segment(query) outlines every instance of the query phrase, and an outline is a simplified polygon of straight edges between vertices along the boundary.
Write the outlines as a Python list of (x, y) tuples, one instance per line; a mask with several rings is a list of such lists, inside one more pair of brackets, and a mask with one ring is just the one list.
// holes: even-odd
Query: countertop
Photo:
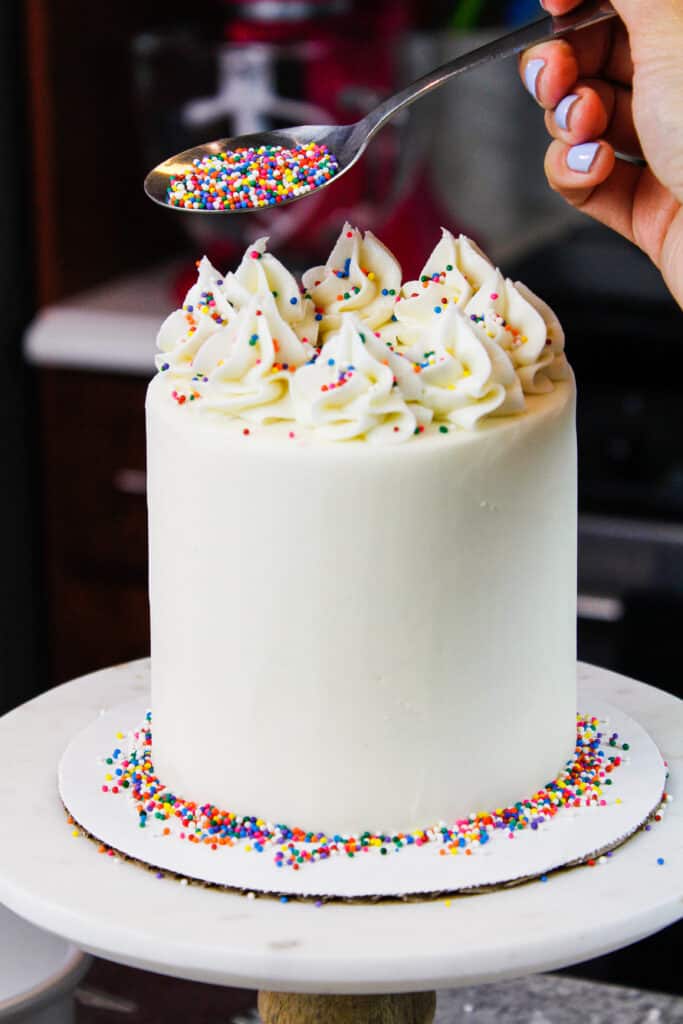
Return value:
[(157, 332), (164, 319), (175, 308), (170, 283), (179, 265), (170, 263), (137, 274), (119, 278), (94, 289), (80, 293), (40, 310), (26, 331), (24, 342), (24, 356), (32, 365), (150, 376), (154, 371)]
[(581, 980), (565, 976), (549, 974), (532, 976), (521, 980), (445, 991), (438, 994), (436, 1024), (543, 1024), (651, 1024), (676, 1024), (683, 1021), (683, 998), (631, 988)]

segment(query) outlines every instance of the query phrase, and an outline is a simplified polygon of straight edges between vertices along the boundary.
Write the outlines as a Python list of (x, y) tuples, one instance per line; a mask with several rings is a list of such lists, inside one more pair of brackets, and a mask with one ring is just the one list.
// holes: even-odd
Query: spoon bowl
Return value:
[(335, 182), (357, 162), (376, 133), (400, 111), (462, 73), (487, 63), (520, 53), (530, 47), (616, 17), (616, 12), (609, 0), (588, 0), (570, 14), (559, 17), (548, 16), (480, 47), (445, 64), (423, 76), (401, 91), (386, 99), (359, 121), (348, 125), (305, 125), (217, 140), (194, 147), (164, 161), (149, 173), (144, 184), (147, 195), (161, 205), (194, 213), (243, 213), (273, 208), (273, 205), (238, 208), (233, 210), (176, 207), (168, 202), (167, 192), (172, 176), (185, 174), (193, 170), (193, 161), (240, 148), (267, 146), (295, 147), (307, 143), (325, 144), (338, 161), (338, 169), (333, 176), (300, 195), (287, 195), (277, 203), (277, 207), (302, 199)]
[(276, 205), (279, 207), (303, 198), (333, 183), (359, 159), (370, 141), (363, 129), (364, 120), (348, 125), (302, 125), (211, 141), (184, 151), (169, 158), (153, 169), (146, 177), (144, 186), (147, 196), (160, 205), (173, 209), (184, 209), (188, 212), (209, 214), (222, 213), (248, 213), (273, 208), (269, 207), (236, 209), (231, 211), (207, 209), (188, 209), (171, 205), (167, 198), (167, 191), (172, 177), (192, 172), (194, 161), (239, 148), (267, 146), (278, 146), (289, 149), (311, 142), (326, 145), (338, 160), (338, 171), (329, 179), (302, 196), (286, 196)]

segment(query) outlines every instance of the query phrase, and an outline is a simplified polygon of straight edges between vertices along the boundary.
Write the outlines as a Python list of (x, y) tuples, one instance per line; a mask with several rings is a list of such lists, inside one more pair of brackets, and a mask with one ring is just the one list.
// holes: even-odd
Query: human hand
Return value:
[[(554, 140), (546, 153), (546, 172), (550, 185), (571, 203), (639, 245), (657, 265), (678, 303), (683, 306), (683, 41), (683, 0), (612, 0), (620, 17), (574, 34), (570, 41), (557, 40), (535, 46), (521, 57), (520, 70), (526, 85), (544, 109), (547, 129)], [(542, 0), (542, 6), (552, 15), (562, 15), (579, 6), (580, 0)], [(640, 165), (615, 158), (615, 150), (641, 159)]]

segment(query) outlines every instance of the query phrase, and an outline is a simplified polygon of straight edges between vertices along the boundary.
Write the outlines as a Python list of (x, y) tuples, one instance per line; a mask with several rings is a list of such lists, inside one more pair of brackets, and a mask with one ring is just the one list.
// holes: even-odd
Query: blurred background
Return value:
[[(648, 261), (636, 249), (567, 208), (546, 186), (541, 168), (546, 142), (541, 116), (508, 63), (472, 74), (421, 103), (381, 134), (357, 168), (333, 188), (276, 214), (207, 219), (159, 209), (143, 197), (142, 178), (157, 161), (199, 141), (291, 123), (355, 121), (383, 96), (435, 65), (538, 14), (537, 2), (373, 0), (211, 0), (94, 4), (85, 0), (8, 0), (0, 5), (0, 187), (0, 291), (6, 302), (0, 339), (2, 534), (7, 541), (0, 580), (0, 712), (76, 675), (148, 653), (143, 402), (160, 321), (184, 294), (203, 251), (223, 270), (234, 264), (248, 241), (264, 233), (293, 270), (324, 260), (344, 217), (381, 235), (410, 275), (418, 272), (444, 226), (473, 235), (510, 276), (520, 278), (554, 306), (567, 331), (569, 355), (579, 382), (580, 515), (578, 631), (580, 657), (683, 695), (678, 650), (683, 604), (683, 464), (680, 375), (665, 372), (683, 340), (683, 318)], [(92, 982), (109, 993), (110, 1003), (81, 1005), (79, 1021), (185, 1019), (184, 998), (197, 1020), (225, 1019), (225, 994), (165, 978), (161, 997), (159, 978), (96, 961)], [(573, 970), (582, 976), (681, 993), (680, 975), (674, 970), (675, 928), (648, 941)], [(234, 993), (235, 1012), (252, 1005), (252, 993)]]

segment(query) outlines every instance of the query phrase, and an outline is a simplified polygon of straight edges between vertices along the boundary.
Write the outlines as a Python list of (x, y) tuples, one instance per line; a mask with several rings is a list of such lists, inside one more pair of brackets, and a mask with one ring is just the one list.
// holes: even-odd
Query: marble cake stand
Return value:
[[(598, 956), (646, 937), (678, 919), (683, 911), (683, 801), (668, 805), (661, 822), (634, 837), (602, 867), (577, 869), (552, 875), (547, 884), (536, 883), (476, 896), (405, 903), (315, 905), (311, 903), (247, 897), (178, 883), (115, 858), (99, 855), (93, 842), (72, 836), (57, 795), (56, 766), (65, 746), (100, 710), (143, 695), (145, 675), (138, 663), (88, 676), (50, 691), (0, 719), (0, 900), (23, 917), (97, 955), (129, 965), (191, 980), (260, 989), (261, 1014), (269, 1024), (431, 1022), (436, 989), (505, 979), (554, 969)], [(579, 666), (580, 677), (605, 699), (641, 723), (658, 744), (672, 771), (668, 788), (676, 797), (683, 784), (683, 702), (654, 688), (596, 668)]]

